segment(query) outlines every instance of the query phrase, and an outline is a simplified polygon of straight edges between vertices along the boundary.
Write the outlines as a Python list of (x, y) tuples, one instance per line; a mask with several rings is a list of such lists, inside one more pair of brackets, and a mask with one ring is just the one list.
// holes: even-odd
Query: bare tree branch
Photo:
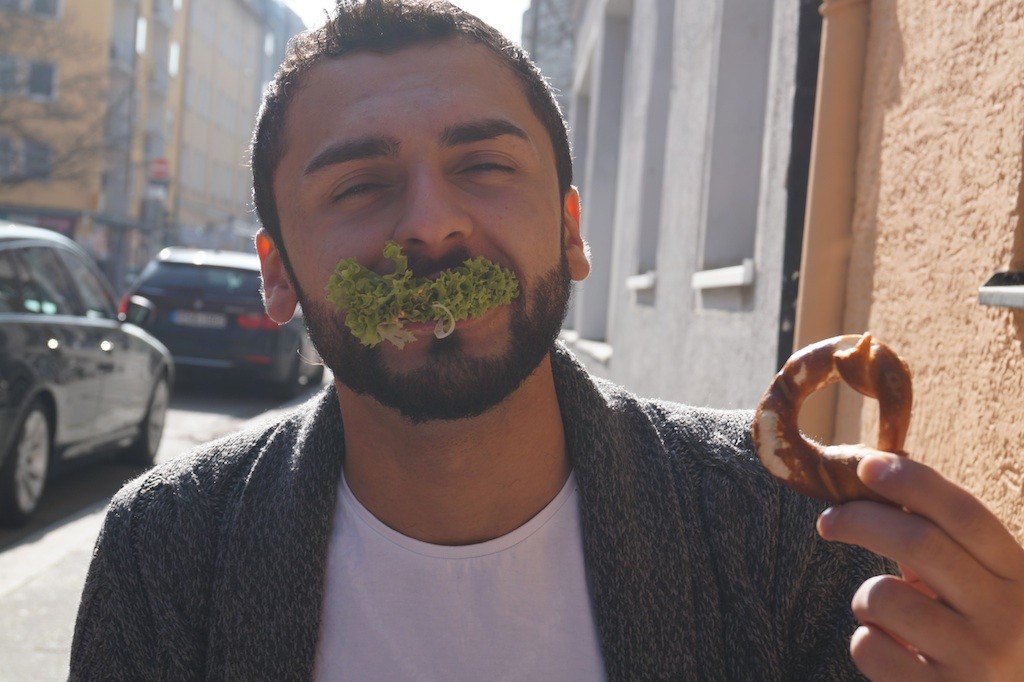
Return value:
[[(0, 92), (0, 138), (6, 138), (16, 145), (24, 145), (26, 140), (46, 143), (51, 151), (47, 169), (31, 169), (15, 162), (11, 173), (0, 176), (0, 191), (37, 180), (85, 182), (103, 167), (104, 154), (128, 145), (128, 137), (112, 138), (107, 129), (107, 111), (130, 98), (130, 82), (114, 90), (109, 76), (105, 52), (108, 47), (74, 29), (73, 21), (44, 19), (23, 11), (0, 10), (0, 57), (16, 57), (18, 69), (10, 87)], [(30, 65), (34, 62), (52, 64), (56, 71), (52, 97), (29, 94)]]

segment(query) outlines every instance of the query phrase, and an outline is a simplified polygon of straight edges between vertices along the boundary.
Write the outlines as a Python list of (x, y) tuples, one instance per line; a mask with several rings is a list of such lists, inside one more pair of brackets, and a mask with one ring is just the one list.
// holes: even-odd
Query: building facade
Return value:
[(791, 348), (794, 287), (787, 284), (798, 271), (786, 256), (800, 250), (820, 21), (816, 3), (723, 0), (687, 4), (670, 0), (579, 0), (574, 9), (577, 24), (572, 124), (576, 174), (583, 200), (583, 231), (592, 251), (593, 274), (576, 288), (568, 338), (593, 371), (645, 394), (715, 407), (752, 407)]
[[(915, 0), (842, 2), (825, 2), (822, 79), (859, 84), (852, 153), (842, 155), (852, 190), (839, 228), (808, 224), (807, 240), (826, 229), (830, 233), (818, 240), (848, 244), (838, 255), (814, 246), (809, 255), (832, 259), (835, 284), (801, 291), (801, 305), (809, 318), (825, 319), (819, 334), (869, 330), (892, 345), (906, 360), (914, 373), (914, 410), (906, 449), (912, 457), (928, 463), (977, 494), (1024, 541), (1024, 289), (1024, 81), (1024, 6), (1015, 0), (976, 2)], [(840, 392), (834, 416), (834, 439), (841, 442), (875, 442), (878, 421), (878, 405), (851, 392)], [(831, 67), (833, 51), (843, 57)], [(824, 317), (822, 309), (839, 313)]]
[(0, 0), (0, 217), (57, 229), (84, 244), (119, 288), (164, 244), (180, 243), (229, 248), (248, 248), (255, 226), (252, 218), (247, 148), (262, 88), (282, 58), (287, 39), (303, 28), (297, 16), (277, 0)]
[(522, 47), (529, 53), (532, 60), (537, 64), (555, 92), (560, 108), (567, 119), (571, 118), (575, 26), (573, 22), (574, 0), (531, 0), (530, 5), (523, 15), (521, 38)]
[[(594, 274), (577, 288), (568, 338), (592, 370), (643, 393), (713, 407), (753, 407), (781, 363), (794, 349), (831, 336), (869, 331), (903, 355), (914, 373), (915, 405), (906, 450), (979, 496), (1024, 541), (1024, 305), (1024, 92), (1024, 6), (1014, 0), (982, 2), (853, 0), (683, 3), (670, 0), (578, 0), (576, 10), (573, 130), (578, 179), (584, 199), (583, 231), (593, 251)], [(802, 410), (801, 428), (825, 442), (876, 442), (878, 404), (843, 386), (818, 392)]]
[(180, 93), (179, 124), (176, 129), (177, 164), (172, 170), (176, 188), (170, 204), (172, 241), (177, 244), (239, 249), (245, 248), (255, 231), (251, 214), (251, 176), (248, 169), (247, 149), (262, 87), (262, 58), (264, 50), (264, 27), (263, 16), (254, 0), (222, 0), (215, 2), (185, 0), (180, 24), (181, 64), (178, 74)]
[(175, 130), (174, 148), (176, 155), (172, 168), (174, 190), (169, 198), (171, 231), (167, 240), (176, 244), (240, 250), (248, 250), (257, 227), (252, 209), (248, 148), (264, 85), (271, 80), (283, 58), (288, 39), (305, 28), (298, 16), (279, 0), (220, 0), (216, 2), (182, 0), (184, 7), (176, 34), (180, 43), (181, 65), (177, 77), (179, 122)]

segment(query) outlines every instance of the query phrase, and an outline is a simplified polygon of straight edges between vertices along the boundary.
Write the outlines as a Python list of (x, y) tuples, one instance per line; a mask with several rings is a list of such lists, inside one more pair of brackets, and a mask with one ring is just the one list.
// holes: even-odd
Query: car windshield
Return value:
[(259, 272), (231, 268), (208, 266), (198, 267), (190, 264), (170, 263), (154, 263), (142, 273), (141, 279), (145, 286), (181, 290), (200, 290), (206, 293), (233, 295), (258, 295), (260, 287)]

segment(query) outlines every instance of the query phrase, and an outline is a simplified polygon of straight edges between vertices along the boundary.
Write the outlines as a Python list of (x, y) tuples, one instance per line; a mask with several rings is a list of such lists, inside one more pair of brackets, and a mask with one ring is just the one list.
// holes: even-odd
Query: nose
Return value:
[(458, 191), (447, 182), (442, 170), (424, 167), (415, 170), (408, 179), (402, 216), (395, 228), (393, 238), (406, 250), (430, 257), (438, 257), (468, 239), (473, 230), (473, 223), (458, 195)]

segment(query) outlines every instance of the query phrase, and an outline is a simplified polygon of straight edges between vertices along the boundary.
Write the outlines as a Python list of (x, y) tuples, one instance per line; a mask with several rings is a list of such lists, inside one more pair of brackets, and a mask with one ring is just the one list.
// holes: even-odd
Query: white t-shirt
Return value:
[(342, 477), (329, 551), (315, 673), (317, 680), (397, 681), (402, 680), (603, 680), (604, 672), (585, 576), (575, 477), (571, 475), (557, 497), (525, 525), (500, 538), (470, 546), (442, 546), (416, 541), (385, 526), (356, 500)]

